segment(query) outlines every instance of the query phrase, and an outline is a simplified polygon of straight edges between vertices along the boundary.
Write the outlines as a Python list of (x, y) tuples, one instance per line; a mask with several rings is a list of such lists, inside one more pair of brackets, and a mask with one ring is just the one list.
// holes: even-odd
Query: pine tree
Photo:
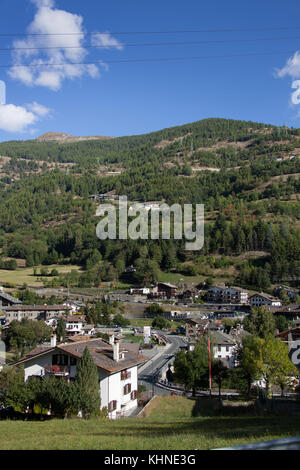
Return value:
[(100, 406), (100, 395), (99, 382), (98, 371), (90, 352), (86, 346), (79, 362), (77, 369), (76, 383), (78, 388), (79, 406), (81, 410), (84, 417), (86, 418), (91, 415), (99, 412)]
[(63, 319), (61, 317), (58, 321), (57, 327), (56, 329), (56, 333), (58, 341), (62, 341), (66, 338), (66, 334), (65, 323)]

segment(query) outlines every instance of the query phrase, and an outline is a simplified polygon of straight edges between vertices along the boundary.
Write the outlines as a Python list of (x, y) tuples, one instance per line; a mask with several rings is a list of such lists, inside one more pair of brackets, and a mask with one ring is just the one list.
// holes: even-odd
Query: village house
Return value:
[(164, 318), (169, 319), (167, 320), (172, 320), (176, 321), (186, 319), (189, 317), (190, 317), (191, 313), (190, 311), (180, 310), (170, 310), (172, 311), (167, 311), (163, 313)]
[(281, 300), (271, 295), (264, 293), (260, 292), (262, 293), (257, 293), (249, 297), (250, 304), (253, 308), (253, 306), (259, 307), (264, 306), (277, 306), (281, 308), (282, 304)]
[(41, 378), (48, 375), (67, 380), (74, 380), (76, 376), (77, 365), (86, 347), (87, 347), (98, 369), (99, 381), (99, 391), (101, 399), (101, 409), (107, 408), (109, 418), (115, 419), (122, 416), (137, 407), (138, 374), (137, 366), (146, 360), (139, 351), (139, 345), (131, 343), (122, 343), (111, 334), (109, 342), (99, 339), (91, 339), (73, 342), (67, 342), (56, 344), (56, 337), (54, 334), (49, 345), (40, 345), (30, 352), (22, 359), (13, 365), (24, 365), (24, 381), (33, 376)]
[(64, 305), (70, 307), (72, 309), (72, 313), (76, 313), (83, 309), (85, 306), (85, 304), (84, 303), (77, 300), (68, 300), (67, 302), (62, 305)]
[(282, 285), (275, 288), (274, 292), (276, 295), (280, 295), (281, 292), (285, 292), (291, 301), (293, 301), (297, 295), (297, 291), (288, 286)]
[(61, 317), (55, 316), (54, 317), (48, 318), (45, 322), (47, 326), (50, 326), (55, 330), (57, 326), (58, 322)]
[(63, 315), (67, 316), (71, 311), (71, 307), (64, 305), (16, 305), (5, 308), (5, 316), (6, 326), (14, 320), (20, 321), (24, 318), (27, 318), (29, 320), (47, 320), (55, 316), (59, 316)]
[(177, 296), (177, 288), (176, 286), (169, 283), (164, 283), (160, 282), (153, 288), (152, 292), (152, 296), (155, 297), (166, 298), (168, 299), (173, 298)]
[[(236, 356), (238, 348), (242, 341), (243, 337), (250, 334), (242, 329), (241, 325), (235, 328), (229, 334), (222, 332), (222, 325), (219, 325), (219, 328), (211, 328), (212, 325), (208, 325), (204, 332), (205, 337), (208, 339), (208, 334), (212, 343), (213, 347), (213, 358), (216, 360), (221, 360), (226, 367), (232, 369), (238, 365), (237, 356)], [(188, 350), (192, 351), (197, 343), (197, 337), (190, 337), (188, 345)]]
[(237, 287), (225, 287), (215, 286), (208, 289), (206, 293), (206, 299), (208, 302), (234, 304), (248, 304), (248, 292), (244, 289)]
[(231, 335), (224, 333), (220, 331), (216, 331), (211, 334), (211, 339), (213, 343), (213, 349), (214, 359), (219, 359), (230, 369), (235, 368), (236, 356), (236, 352), (238, 343), (236, 339), (234, 339)]
[(283, 316), (289, 321), (293, 321), (298, 323), (300, 319), (300, 305), (294, 304), (290, 304), (290, 305), (279, 307), (281, 308), (271, 308), (272, 312), (275, 316)]
[(150, 293), (150, 288), (146, 287), (142, 287), (144, 288), (131, 288), (130, 290), (130, 294), (133, 295), (149, 295)]
[(91, 337), (95, 335), (95, 326), (92, 324), (85, 324), (82, 329), (83, 329), (83, 334), (86, 335), (90, 336)]
[(207, 329), (209, 325), (209, 320), (193, 319), (190, 319), (186, 320), (185, 328), (185, 332), (186, 336), (192, 338), (196, 338), (199, 336), (204, 334), (204, 333)]
[(178, 295), (178, 298), (184, 302), (185, 301), (189, 301), (193, 302), (193, 301), (198, 299), (199, 297), (199, 291), (198, 289), (194, 287), (189, 287), (191, 288), (186, 288), (182, 293)]
[(276, 335), (277, 338), (281, 339), (281, 341), (285, 343), (290, 347), (292, 343), (292, 342), (300, 340), (300, 327), (296, 327), (288, 330), (284, 331), (281, 332)]
[(68, 336), (80, 334), (83, 335), (84, 333), (84, 328), (87, 322), (85, 316), (77, 315), (71, 315), (73, 316), (68, 316), (65, 320), (65, 324), (66, 332)]

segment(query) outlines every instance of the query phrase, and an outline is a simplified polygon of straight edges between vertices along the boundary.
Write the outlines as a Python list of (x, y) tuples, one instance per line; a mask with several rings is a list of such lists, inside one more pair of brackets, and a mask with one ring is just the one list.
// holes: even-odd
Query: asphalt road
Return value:
[(167, 395), (171, 393), (171, 390), (166, 390), (155, 385), (156, 380), (161, 368), (169, 362), (173, 358), (175, 353), (179, 350), (181, 346), (185, 346), (186, 344), (184, 337), (180, 336), (171, 335), (167, 335), (168, 339), (171, 341), (171, 345), (168, 346), (166, 350), (163, 348), (162, 352), (147, 362), (147, 365), (143, 366), (141, 371), (139, 374), (139, 385), (145, 385), (146, 389), (154, 392), (154, 394)]

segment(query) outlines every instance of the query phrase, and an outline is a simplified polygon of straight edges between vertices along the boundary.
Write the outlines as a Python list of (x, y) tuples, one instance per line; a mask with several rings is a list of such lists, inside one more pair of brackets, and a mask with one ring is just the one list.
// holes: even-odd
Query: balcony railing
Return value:
[(57, 376), (68, 376), (70, 371), (68, 366), (52, 365), (54, 366), (46, 366), (44, 367), (46, 374)]

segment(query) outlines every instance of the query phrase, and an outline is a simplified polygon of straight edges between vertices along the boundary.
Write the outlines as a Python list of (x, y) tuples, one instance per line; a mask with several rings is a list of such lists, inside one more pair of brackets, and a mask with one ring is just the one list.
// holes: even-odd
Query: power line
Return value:
[[(261, 38), (245, 39), (215, 40), (211, 40), (175, 42), (166, 42), (144, 43), (135, 43), (121, 44), (119, 45), (125, 47), (152, 46), (162, 46), (185, 45), (215, 44), (230, 43), (243, 43), (252, 42), (286, 40), (296, 40), (300, 39), (300, 36), (290, 36), (286, 37), (281, 37)], [(0, 48), (0, 51), (6, 51), (29, 50), (45, 50), (68, 49), (80, 49), (85, 48), (106, 49), (110, 47), (117, 47), (113, 45), (112, 46), (104, 45), (93, 45), (71, 46), (62, 46), (53, 46), (31, 47), (18, 47)]]
[(106, 34), (123, 35), (132, 35), (155, 34), (175, 34), (198, 33), (207, 33), (230, 32), (242, 32), (265, 31), (294, 30), (299, 30), (300, 26), (290, 27), (262, 27), (258, 28), (220, 29), (209, 29), (179, 30), (173, 30), (151, 31), (128, 31), (110, 32), (106, 31), (102, 32), (82, 32), (60, 33), (1, 33), (0, 37), (13, 37), (36, 36), (78, 36)]
[(109, 64), (128, 63), (151, 62), (161, 62), (199, 60), (212, 59), (233, 58), (242, 57), (263, 56), (272, 55), (287, 54), (291, 54), (295, 52), (294, 50), (292, 51), (284, 51), (262, 52), (248, 53), (234, 54), (212, 55), (202, 56), (178, 57), (156, 58), (151, 58), (131, 59), (109, 60), (102, 61), (82, 62), (66, 62), (56, 63), (22, 64), (4, 65), (0, 65), (0, 68), (22, 67), (26, 68), (27, 67), (33, 68), (38, 67), (60, 67), (66, 65), (98, 65)]

